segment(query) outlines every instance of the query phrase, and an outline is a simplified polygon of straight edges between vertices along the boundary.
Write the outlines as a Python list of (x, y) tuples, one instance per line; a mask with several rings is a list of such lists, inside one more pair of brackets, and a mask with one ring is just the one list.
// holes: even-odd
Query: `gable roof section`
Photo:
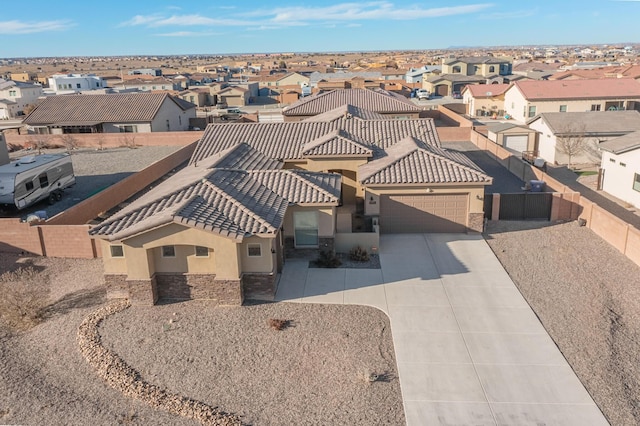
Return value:
[(495, 64), (506, 63), (511, 62), (505, 58), (499, 58), (487, 56), (480, 56), (478, 57), (467, 57), (453, 58), (445, 61), (444, 64), (448, 65), (459, 62), (470, 64)]
[(620, 154), (638, 149), (640, 146), (640, 131), (636, 131), (626, 135), (603, 142), (598, 145), (603, 150), (616, 154)]
[(412, 137), (407, 137), (397, 144), (387, 149), (387, 157), (382, 157), (359, 167), (360, 182), (366, 185), (425, 184), (448, 183), (471, 183), (490, 184), (492, 179), (482, 171), (466, 157), (462, 154), (445, 150), (439, 147), (426, 145)]
[(253, 170), (278, 169), (282, 168), (282, 163), (277, 160), (269, 158), (245, 143), (242, 143), (228, 148), (205, 160), (205, 167), (210, 168)]
[(301, 150), (304, 157), (366, 157), (371, 157), (373, 154), (372, 150), (366, 146), (353, 140), (344, 130), (334, 130), (329, 133), (313, 141), (306, 143)]
[(195, 108), (194, 104), (172, 97), (166, 93), (129, 93), (127, 94), (88, 95), (58, 95), (45, 98), (24, 120), (24, 124), (49, 124), (63, 122), (147, 122), (152, 121), (165, 101), (169, 98), (182, 109)]
[(304, 159), (303, 150), (305, 145), (338, 129), (344, 130), (352, 140), (371, 148), (375, 156), (383, 150), (393, 145), (407, 136), (412, 136), (428, 144), (439, 146), (440, 142), (432, 119), (418, 119), (398, 120), (394, 119), (376, 120), (357, 120), (344, 118), (330, 122), (308, 122), (304, 121), (272, 123), (267, 122), (257, 123), (212, 124), (208, 125), (192, 156), (191, 163), (199, 162), (219, 152), (243, 142), (270, 158), (281, 160), (300, 160)]
[(284, 198), (291, 204), (331, 204), (335, 205), (339, 204), (341, 189), (341, 175), (336, 173), (325, 173), (311, 172), (300, 170), (256, 170), (249, 173), (254, 179), (270, 189), (280, 196)]
[(479, 84), (477, 85), (466, 85), (463, 91), (469, 91), (474, 98), (485, 98), (498, 96), (504, 94), (511, 84)]
[(342, 118), (350, 118), (355, 117), (364, 120), (387, 119), (387, 117), (382, 114), (348, 104), (345, 104), (323, 113), (306, 118), (302, 121), (333, 121)]
[(393, 95), (389, 92), (382, 90), (358, 89), (338, 89), (303, 98), (282, 111), (284, 116), (303, 116), (316, 115), (334, 109), (343, 105), (348, 104), (361, 108), (380, 113), (398, 113), (407, 112), (416, 113), (421, 110), (411, 102), (405, 98)]
[(640, 98), (640, 82), (633, 79), (625, 78), (619, 79), (590, 79), (568, 80), (540, 80), (518, 81), (513, 83), (514, 87), (508, 90), (514, 90), (517, 88), (527, 100), (559, 100), (582, 99), (600, 99), (623, 98)]
[(560, 135), (574, 133), (578, 130), (588, 135), (599, 134), (623, 134), (635, 131), (640, 130), (640, 111), (627, 111), (570, 112), (560, 113), (542, 113), (527, 122), (528, 125), (538, 120), (543, 120), (555, 135)]

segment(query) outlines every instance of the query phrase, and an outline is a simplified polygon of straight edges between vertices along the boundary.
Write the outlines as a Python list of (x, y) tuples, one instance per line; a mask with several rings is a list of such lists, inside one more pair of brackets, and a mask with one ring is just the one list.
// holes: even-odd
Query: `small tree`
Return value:
[(96, 139), (96, 144), (98, 145), (98, 149), (101, 151), (104, 150), (105, 139), (104, 135), (100, 134), (99, 134)]
[(33, 149), (37, 149), (39, 155), (40, 154), (41, 154), (43, 149), (47, 148), (49, 145), (49, 140), (47, 136), (39, 134), (36, 134), (28, 138), (28, 142), (32, 147)]
[(77, 148), (78, 146), (78, 141), (76, 137), (72, 134), (64, 134), (60, 136), (60, 138), (67, 151), (69, 152)]
[(587, 150), (586, 131), (585, 132), (586, 127), (584, 123), (569, 122), (558, 131), (559, 136), (557, 138), (557, 149), (568, 156), (568, 166), (571, 167), (572, 161), (573, 158)]
[(135, 138), (136, 137), (131, 134), (126, 133), (121, 137), (122, 145), (131, 149), (137, 148), (136, 147)]

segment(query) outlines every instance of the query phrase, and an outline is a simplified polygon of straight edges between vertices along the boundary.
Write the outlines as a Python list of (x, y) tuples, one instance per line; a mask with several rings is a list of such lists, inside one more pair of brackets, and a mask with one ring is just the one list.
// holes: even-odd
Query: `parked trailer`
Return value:
[(45, 154), (41, 155), (23, 157), (6, 165), (0, 166), (0, 207), (16, 208), (21, 210), (47, 198), (51, 205), (61, 199), (65, 189), (75, 184), (75, 177), (71, 157), (67, 154)]

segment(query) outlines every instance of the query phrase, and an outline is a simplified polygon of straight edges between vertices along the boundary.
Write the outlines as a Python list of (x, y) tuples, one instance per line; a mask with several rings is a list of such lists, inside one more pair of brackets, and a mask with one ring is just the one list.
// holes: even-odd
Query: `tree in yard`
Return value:
[(35, 134), (29, 138), (27, 142), (31, 145), (32, 149), (36, 149), (38, 150), (38, 154), (41, 154), (43, 149), (47, 148), (49, 145), (49, 138), (45, 135), (39, 134)]
[(565, 124), (557, 133), (557, 147), (558, 151), (567, 155), (568, 157), (568, 166), (571, 167), (573, 158), (578, 155), (584, 153), (588, 148), (588, 144), (586, 138), (586, 127), (584, 123), (571, 122)]
[(78, 141), (76, 137), (72, 134), (67, 133), (60, 136), (60, 138), (63, 144), (67, 150), (69, 152), (77, 148), (78, 146)]

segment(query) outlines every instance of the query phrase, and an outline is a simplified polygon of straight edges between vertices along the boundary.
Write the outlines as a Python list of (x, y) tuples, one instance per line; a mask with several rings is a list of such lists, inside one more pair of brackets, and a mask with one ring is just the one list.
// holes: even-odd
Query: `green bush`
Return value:
[(352, 261), (363, 262), (369, 261), (370, 257), (366, 249), (363, 248), (359, 246), (356, 246), (350, 250), (349, 256)]
[(339, 267), (342, 263), (340, 259), (336, 256), (334, 252), (326, 250), (320, 252), (319, 257), (315, 261), (315, 266), (322, 268), (335, 268)]

